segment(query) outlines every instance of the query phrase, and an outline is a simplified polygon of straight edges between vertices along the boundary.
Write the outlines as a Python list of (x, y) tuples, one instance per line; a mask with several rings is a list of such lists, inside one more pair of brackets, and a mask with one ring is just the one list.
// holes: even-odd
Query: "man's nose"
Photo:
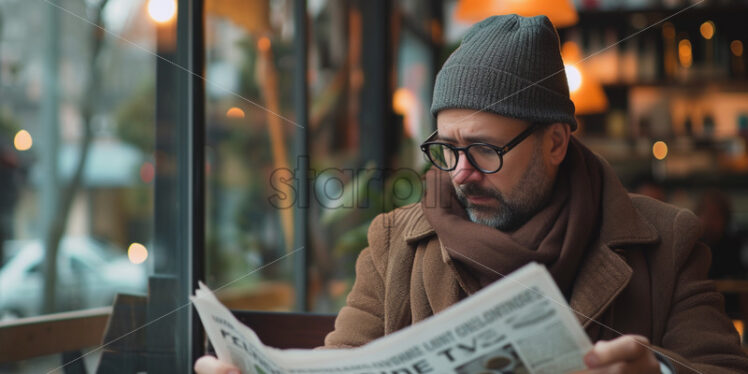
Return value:
[(460, 152), (457, 164), (453, 172), (452, 176), (453, 182), (459, 185), (462, 184), (479, 181), (483, 177), (483, 173), (475, 168), (469, 161), (467, 157), (464, 152)]

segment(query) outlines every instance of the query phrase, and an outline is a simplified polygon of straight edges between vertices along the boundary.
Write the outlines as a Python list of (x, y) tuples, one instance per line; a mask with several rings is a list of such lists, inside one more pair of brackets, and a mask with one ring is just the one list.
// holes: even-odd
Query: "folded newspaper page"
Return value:
[(251, 329), (237, 320), (203, 283), (191, 298), (196, 308), (219, 360), (236, 365), (246, 374), (314, 373), (363, 374), (486, 373), (532, 373), (563, 373), (585, 369), (582, 356), (593, 347), (591, 343), (546, 269), (540, 265), (531, 263), (434, 316), (358, 348), (344, 349), (302, 350), (298, 349), (282, 350), (265, 346)]

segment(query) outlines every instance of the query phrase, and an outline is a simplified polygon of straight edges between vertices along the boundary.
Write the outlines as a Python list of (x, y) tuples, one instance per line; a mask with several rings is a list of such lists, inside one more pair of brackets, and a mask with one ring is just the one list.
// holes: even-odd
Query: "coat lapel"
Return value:
[(416, 213), (411, 215), (404, 231), (404, 238), (409, 245), (424, 252), (420, 255), (422, 259), (422, 272), (412, 275), (421, 277), (423, 290), (426, 297), (426, 302), (434, 314), (439, 312), (460, 301), (461, 294), (460, 290), (467, 293), (458, 272), (448, 254), (436, 237), (425, 240), (436, 233), (423, 215), (420, 204), (412, 210)]
[(630, 197), (607, 162), (601, 159), (603, 166), (603, 183), (602, 206), (599, 238), (590, 248), (578, 270), (570, 299), (570, 305), (579, 320), (588, 331), (599, 326), (597, 319), (628, 284), (633, 274), (633, 270), (617, 252), (624, 252), (626, 247), (655, 244), (661, 240), (654, 226), (643, 218), (635, 208)]
[(601, 315), (606, 308), (628, 284), (631, 278), (633, 271), (625, 261), (611, 250), (606, 244), (598, 241), (591, 249), (581, 265), (574, 283), (570, 300), (570, 307), (582, 325), (586, 328)]
[(424, 252), (423, 273), (423, 281), (425, 293), (427, 297), (429, 305), (434, 314), (439, 312), (460, 301), (461, 295), (460, 289), (464, 287), (459, 283), (460, 278), (451, 260), (445, 259), (446, 251), (441, 246), (439, 240), (429, 240)]

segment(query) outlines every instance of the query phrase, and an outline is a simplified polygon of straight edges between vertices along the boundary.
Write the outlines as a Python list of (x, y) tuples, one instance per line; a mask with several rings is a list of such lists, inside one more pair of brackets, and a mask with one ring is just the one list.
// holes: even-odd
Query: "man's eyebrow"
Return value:
[[(494, 138), (481, 136), (466, 136), (462, 138), (470, 144), (475, 143), (501, 144), (504, 144), (498, 141)], [(436, 139), (446, 142), (453, 143), (457, 143), (456, 139), (438, 134)]]

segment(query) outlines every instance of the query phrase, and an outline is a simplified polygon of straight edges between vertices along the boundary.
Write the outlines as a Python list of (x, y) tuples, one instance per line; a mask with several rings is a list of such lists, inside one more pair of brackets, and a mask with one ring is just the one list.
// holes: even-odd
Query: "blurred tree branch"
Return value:
[[(83, 136), (80, 143), (79, 157), (70, 180), (65, 188), (60, 189), (52, 222), (46, 233), (45, 240), (46, 244), (44, 294), (44, 302), (43, 309), (44, 313), (51, 313), (55, 311), (56, 300), (57, 258), (60, 242), (66, 228), (71, 208), (75, 195), (82, 185), (85, 167), (93, 138), (92, 123), (94, 102), (100, 95), (101, 85), (100, 73), (96, 64), (105, 40), (104, 30), (96, 26), (91, 26), (89, 44), (90, 42), (90, 52), (87, 64), (87, 69), (90, 75), (80, 107), (83, 129)], [(95, 6), (93, 24), (101, 26), (103, 22), (103, 11), (109, 0), (102, 0)]]

